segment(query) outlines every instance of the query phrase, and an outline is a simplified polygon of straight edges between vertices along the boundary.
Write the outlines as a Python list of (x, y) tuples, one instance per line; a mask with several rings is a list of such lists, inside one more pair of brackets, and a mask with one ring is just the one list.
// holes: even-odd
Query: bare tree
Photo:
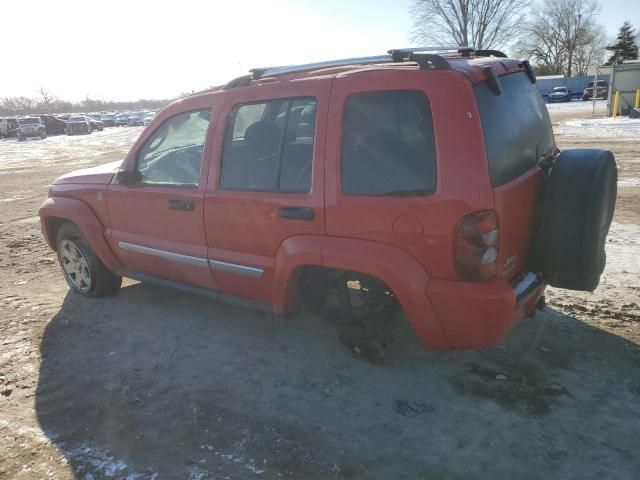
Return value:
[(530, 58), (535, 64), (555, 73), (571, 76), (577, 68), (580, 73), (590, 66), (595, 62), (601, 61), (601, 54), (604, 42), (601, 27), (595, 22), (600, 8), (595, 0), (544, 0), (541, 5), (536, 6), (531, 19), (525, 27), (518, 50), (518, 54)]
[(577, 47), (574, 55), (575, 61), (575, 71), (577, 75), (587, 75), (590, 69), (603, 64), (605, 51), (606, 39), (606, 34), (604, 28), (599, 25), (595, 25), (587, 30), (584, 37)]
[(42, 103), (44, 107), (47, 111), (47, 113), (53, 113), (53, 108), (56, 102), (56, 98), (55, 97), (50, 90), (46, 89), (45, 87), (41, 86), (39, 89), (40, 96), (42, 97)]
[(445, 45), (453, 43), (460, 46), (471, 46), (478, 49), (502, 48), (512, 40), (524, 18), (525, 9), (529, 2), (525, 0), (415, 0), (410, 12), (413, 18), (412, 40), (418, 42), (426, 42), (438, 45)]

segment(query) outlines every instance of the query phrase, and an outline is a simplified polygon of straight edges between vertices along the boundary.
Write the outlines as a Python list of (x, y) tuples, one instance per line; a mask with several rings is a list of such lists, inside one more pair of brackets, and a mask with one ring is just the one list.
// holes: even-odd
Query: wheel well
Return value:
[(50, 244), (53, 248), (55, 250), (57, 246), (56, 243), (57, 234), (61, 226), (66, 223), (72, 223), (71, 221), (65, 218), (52, 216), (45, 219), (45, 223), (46, 231)]
[(309, 308), (317, 311), (325, 302), (328, 294), (332, 293), (337, 285), (345, 281), (349, 287), (358, 289), (366, 285), (371, 286), (375, 285), (376, 289), (386, 292), (395, 298), (395, 296), (390, 287), (381, 279), (371, 275), (360, 272), (320, 266), (316, 265), (308, 265), (298, 268), (293, 274), (293, 278), (290, 284), (291, 288), (288, 293), (288, 297), (292, 305), (299, 308)]

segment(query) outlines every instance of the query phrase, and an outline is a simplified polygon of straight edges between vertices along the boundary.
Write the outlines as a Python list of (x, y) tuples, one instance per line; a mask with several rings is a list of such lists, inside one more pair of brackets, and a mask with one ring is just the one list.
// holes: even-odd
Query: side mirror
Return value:
[(119, 170), (116, 174), (116, 179), (118, 184), (129, 185), (139, 183), (141, 182), (143, 178), (141, 173), (136, 170)]

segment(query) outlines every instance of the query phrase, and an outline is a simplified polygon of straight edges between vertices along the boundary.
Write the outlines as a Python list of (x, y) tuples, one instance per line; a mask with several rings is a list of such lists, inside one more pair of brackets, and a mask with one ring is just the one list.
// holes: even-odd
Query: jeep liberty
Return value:
[(391, 50), (388, 55), (295, 66), (257, 69), (224, 85), (178, 100), (158, 113), (122, 161), (66, 174), (54, 182), (40, 210), (42, 229), (50, 247), (56, 251), (69, 288), (82, 295), (96, 297), (117, 292), (123, 276), (173, 286), (224, 300), (241, 301), (283, 316), (307, 307), (321, 312), (332, 300), (346, 322), (380, 326), (400, 308), (425, 346), (435, 349), (481, 348), (495, 345), (524, 317), (542, 305), (545, 286), (591, 291), (596, 288), (605, 264), (604, 244), (615, 206), (617, 172), (612, 153), (599, 150), (557, 150), (546, 105), (535, 87), (535, 74), (527, 61), (506, 58), (500, 51), (422, 49)]

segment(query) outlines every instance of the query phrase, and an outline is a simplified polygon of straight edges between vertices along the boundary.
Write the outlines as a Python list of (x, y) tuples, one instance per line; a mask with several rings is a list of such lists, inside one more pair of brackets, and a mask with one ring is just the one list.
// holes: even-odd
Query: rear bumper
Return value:
[(431, 279), (427, 287), (427, 294), (434, 313), (452, 349), (476, 349), (494, 346), (526, 315), (534, 311), (537, 302), (544, 292), (546, 286), (539, 278), (529, 276), (513, 284), (499, 277), (482, 283), (472, 283)]

